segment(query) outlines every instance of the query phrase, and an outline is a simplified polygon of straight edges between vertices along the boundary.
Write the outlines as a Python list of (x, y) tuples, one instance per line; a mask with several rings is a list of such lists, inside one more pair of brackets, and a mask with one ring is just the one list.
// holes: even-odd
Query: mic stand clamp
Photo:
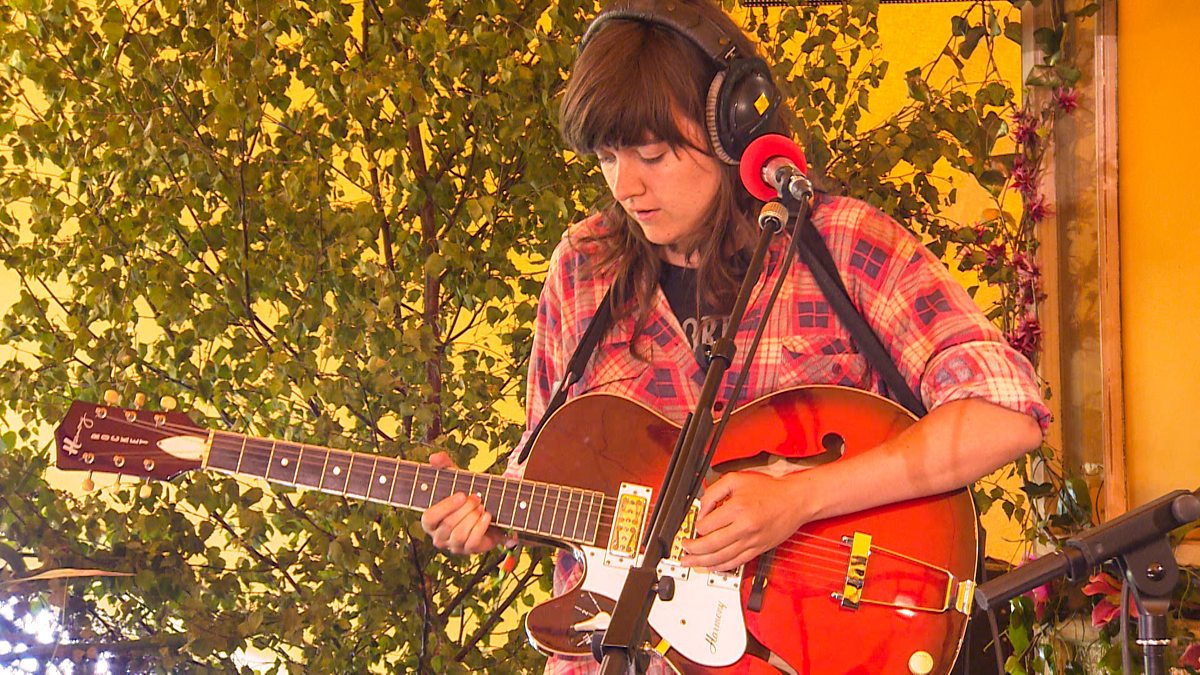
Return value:
[(1118, 556), (1117, 560), (1127, 582), (1131, 584), (1138, 613), (1138, 637), (1136, 641), (1143, 649), (1144, 675), (1161, 675), (1165, 672), (1165, 649), (1170, 643), (1167, 626), (1167, 617), (1173, 590), (1179, 579), (1179, 569), (1173, 551), (1167, 538), (1163, 537), (1141, 547)]
[[(708, 368), (695, 410), (685, 421), (650, 518), (650, 526), (641, 563), (630, 568), (598, 650), (603, 655), (600, 671), (603, 675), (625, 675), (632, 667), (636, 673), (643, 673), (648, 665), (648, 653), (645, 649), (648, 617), (654, 601), (661, 596), (665, 602), (672, 595), (673, 579), (658, 579), (657, 566), (669, 553), (672, 543), (702, 484), (702, 478), (708, 471), (711, 458), (705, 451), (710, 442), (714, 424), (713, 411), (719, 388), (736, 352), (734, 340), (730, 336), (736, 334), (762, 269), (773, 237), (781, 231), (784, 224), (776, 214), (760, 218), (761, 233), (733, 307), (725, 334), (714, 343)], [(802, 203), (797, 218), (807, 218), (811, 202)]]

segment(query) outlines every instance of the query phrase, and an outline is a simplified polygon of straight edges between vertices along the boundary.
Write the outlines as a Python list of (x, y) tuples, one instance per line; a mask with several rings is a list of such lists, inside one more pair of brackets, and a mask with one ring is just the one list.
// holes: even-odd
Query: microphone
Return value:
[(806, 176), (808, 165), (803, 152), (792, 140), (782, 134), (766, 134), (754, 139), (742, 154), (739, 166), (740, 176), (744, 186), (751, 195), (762, 201), (788, 197), (807, 202), (813, 196), (813, 188)]

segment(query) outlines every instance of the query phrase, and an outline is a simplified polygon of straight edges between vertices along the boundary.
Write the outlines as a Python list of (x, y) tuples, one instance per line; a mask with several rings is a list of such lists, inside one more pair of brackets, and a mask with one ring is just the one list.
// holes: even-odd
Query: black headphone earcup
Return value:
[(706, 114), (710, 136), (720, 158), (730, 164), (736, 164), (747, 146), (756, 138), (772, 130), (771, 126), (781, 98), (779, 91), (774, 85), (768, 66), (761, 58), (743, 58), (734, 61), (714, 79), (709, 92)]

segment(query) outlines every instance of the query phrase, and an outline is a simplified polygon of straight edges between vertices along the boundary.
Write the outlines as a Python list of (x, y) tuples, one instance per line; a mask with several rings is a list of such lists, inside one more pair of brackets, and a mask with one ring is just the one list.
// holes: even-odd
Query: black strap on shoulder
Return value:
[(846, 288), (827, 245), (810, 220), (800, 226), (801, 258), (809, 268), (826, 298), (872, 366), (880, 373), (887, 391), (903, 406), (919, 418), (928, 413), (920, 399), (904, 379), (887, 350), (853, 303)]
[(542, 417), (520, 452), (518, 462), (523, 463), (527, 460), (529, 452), (550, 416), (565, 403), (569, 388), (581, 379), (585, 368), (601, 338), (611, 324), (612, 316), (611, 286), (602, 299), (598, 308), (570, 359), (566, 367), (566, 371), (558, 382)]

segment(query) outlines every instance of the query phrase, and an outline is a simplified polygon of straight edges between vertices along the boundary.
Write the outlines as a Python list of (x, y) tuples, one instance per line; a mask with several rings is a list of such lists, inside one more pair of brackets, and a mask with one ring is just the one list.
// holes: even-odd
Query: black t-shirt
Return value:
[(699, 355), (701, 345), (712, 344), (726, 329), (732, 304), (732, 299), (727, 307), (714, 306), (697, 296), (697, 269), (681, 267), (662, 262), (660, 285), (673, 312), (679, 321), (691, 347)]

